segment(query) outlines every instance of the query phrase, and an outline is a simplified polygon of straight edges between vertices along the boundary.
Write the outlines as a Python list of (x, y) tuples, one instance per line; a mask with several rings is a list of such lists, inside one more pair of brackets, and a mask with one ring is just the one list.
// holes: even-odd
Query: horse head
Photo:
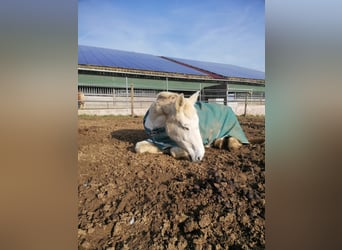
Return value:
[(179, 94), (168, 96), (168, 100), (172, 100), (162, 105), (162, 111), (166, 116), (165, 123), (166, 131), (168, 135), (172, 140), (176, 142), (178, 146), (185, 150), (189, 155), (192, 161), (199, 161), (203, 158), (205, 151), (202, 140), (200, 132), (199, 124), (199, 120), (196, 109), (194, 106), (198, 98), (199, 92), (197, 92), (190, 97), (186, 99), (183, 94)]

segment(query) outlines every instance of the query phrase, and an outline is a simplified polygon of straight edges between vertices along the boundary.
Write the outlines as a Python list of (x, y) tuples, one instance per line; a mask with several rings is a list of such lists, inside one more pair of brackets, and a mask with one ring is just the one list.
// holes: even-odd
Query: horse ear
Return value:
[(184, 102), (184, 94), (182, 94), (184, 93), (180, 94), (177, 98), (175, 103), (176, 109), (176, 110), (180, 110), (178, 109), (183, 106)]
[(192, 96), (189, 97), (189, 101), (190, 101), (194, 104), (195, 104), (198, 98), (200, 91), (195, 92)]

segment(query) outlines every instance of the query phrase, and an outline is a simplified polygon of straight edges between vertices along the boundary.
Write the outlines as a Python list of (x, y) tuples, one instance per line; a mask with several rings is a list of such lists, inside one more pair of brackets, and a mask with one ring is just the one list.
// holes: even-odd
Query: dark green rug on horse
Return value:
[[(225, 137), (234, 137), (244, 144), (248, 144), (249, 143), (240, 125), (236, 116), (231, 107), (220, 104), (212, 103), (196, 102), (195, 106), (199, 119), (199, 123), (200, 131), (202, 139), (204, 145), (210, 145), (217, 139)], [(147, 140), (153, 143), (162, 150), (166, 150), (177, 145), (166, 133), (165, 128), (158, 128), (151, 130), (145, 127), (145, 119), (150, 111), (147, 111), (144, 118), (144, 128), (147, 133), (151, 138)]]

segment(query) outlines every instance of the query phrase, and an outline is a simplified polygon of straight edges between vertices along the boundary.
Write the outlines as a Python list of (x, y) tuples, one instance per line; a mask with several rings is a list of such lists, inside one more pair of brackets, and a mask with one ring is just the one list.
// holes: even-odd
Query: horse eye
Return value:
[(183, 129), (186, 130), (190, 130), (189, 126), (187, 125), (189, 124), (184, 124), (180, 122), (178, 122), (178, 126)]
[(182, 129), (187, 130), (189, 130), (189, 128), (187, 124), (181, 124)]

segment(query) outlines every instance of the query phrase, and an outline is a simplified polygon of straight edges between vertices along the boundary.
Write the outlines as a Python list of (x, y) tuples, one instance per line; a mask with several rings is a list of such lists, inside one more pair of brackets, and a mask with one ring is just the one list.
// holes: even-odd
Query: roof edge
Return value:
[(254, 79), (246, 78), (232, 77), (214, 78), (208, 75), (201, 76), (201, 75), (182, 74), (178, 73), (163, 72), (159, 71), (141, 70), (124, 68), (116, 67), (101, 66), (93, 65), (78, 64), (78, 70), (84, 70), (101, 72), (120, 73), (124, 73), (132, 75), (155, 76), (163, 77), (178, 78), (184, 79), (205, 80), (209, 80), (227, 82), (233, 82), (252, 83), (260, 85), (265, 85), (265, 80), (261, 79)]

